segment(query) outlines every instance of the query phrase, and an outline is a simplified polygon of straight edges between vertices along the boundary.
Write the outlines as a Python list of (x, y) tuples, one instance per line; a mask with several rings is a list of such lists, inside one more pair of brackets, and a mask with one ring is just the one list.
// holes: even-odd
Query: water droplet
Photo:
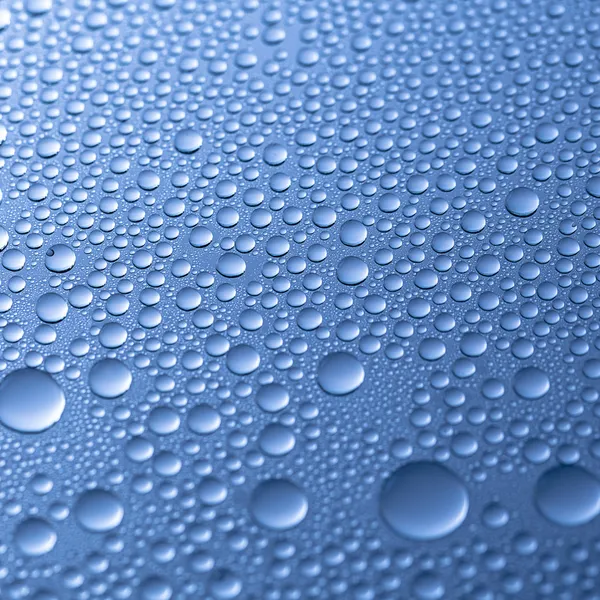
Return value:
[(355, 286), (360, 284), (366, 280), (369, 274), (369, 270), (367, 264), (362, 260), (357, 257), (349, 256), (342, 259), (339, 263), (337, 269), (337, 278), (342, 283), (349, 286)]
[(427, 541), (441, 538), (455, 531), (465, 520), (469, 507), (469, 496), (466, 488), (457, 476), (442, 465), (428, 462), (417, 462), (408, 464), (395, 471), (383, 485), (380, 498), (380, 511), (384, 520), (396, 534), (411, 539)]
[(589, 523), (600, 513), (600, 481), (585, 469), (575, 466), (558, 466), (543, 473), (538, 480), (535, 489), (535, 501), (539, 510), (549, 521), (562, 526), (573, 527)]
[(321, 388), (326, 392), (333, 395), (338, 396), (350, 394), (359, 388), (362, 384), (364, 380), (365, 374), (364, 368), (358, 359), (346, 352), (335, 352), (326, 356), (321, 362), (318, 367), (317, 380)]
[(202, 137), (199, 132), (192, 129), (185, 129), (178, 132), (175, 137), (175, 148), (180, 152), (184, 154), (192, 154), (198, 151), (202, 147), (203, 141)]
[(550, 381), (546, 373), (536, 367), (525, 367), (517, 372), (513, 381), (513, 386), (516, 393), (521, 397), (526, 399), (533, 400), (541, 398), (548, 393), (550, 386)]
[(90, 370), (89, 375), (89, 385), (93, 393), (102, 398), (109, 399), (113, 399), (123, 395), (129, 390), (132, 382), (132, 375), (128, 367), (119, 360), (107, 358), (95, 363)]
[(76, 260), (76, 256), (73, 250), (69, 247), (63, 244), (56, 244), (49, 248), (46, 253), (45, 262), (46, 268), (50, 271), (56, 273), (64, 273), (69, 271), (74, 267)]
[(243, 344), (230, 348), (227, 354), (227, 366), (231, 372), (237, 375), (248, 375), (256, 370), (260, 364), (260, 356), (256, 350), (250, 346)]
[(44, 519), (34, 517), (30, 517), (19, 523), (15, 529), (14, 536), (14, 541), (18, 548), (24, 555), (34, 557), (46, 554), (54, 548), (57, 540), (57, 535), (55, 529), (49, 522)]
[(62, 389), (48, 373), (32, 368), (27, 368), (14, 371), (6, 375), (0, 384), (0, 422), (7, 427), (21, 433), (37, 433), (47, 430), (59, 421), (65, 408), (65, 399)]
[(506, 198), (506, 209), (513, 215), (519, 217), (528, 217), (534, 214), (537, 210), (539, 206), (540, 200), (536, 192), (528, 188), (523, 187), (519, 187), (512, 190), (509, 193)]
[(308, 511), (308, 500), (303, 491), (295, 484), (288, 480), (282, 479), (272, 479), (261, 483), (254, 489), (250, 502), (250, 510), (255, 520), (261, 525), (273, 530), (282, 531), (294, 528), (304, 520)]
[(100, 489), (94, 489), (82, 493), (77, 500), (74, 507), (74, 514), (80, 526), (86, 530), (95, 533), (101, 533), (113, 530), (120, 525), (124, 516), (124, 510), (123, 505), (119, 499), (112, 493), (108, 491)]

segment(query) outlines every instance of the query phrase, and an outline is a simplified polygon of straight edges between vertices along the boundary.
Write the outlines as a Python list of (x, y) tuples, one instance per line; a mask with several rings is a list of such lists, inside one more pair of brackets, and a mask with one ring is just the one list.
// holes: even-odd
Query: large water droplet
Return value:
[(58, 294), (51, 292), (42, 295), (38, 299), (36, 305), (36, 313), (39, 318), (46, 323), (57, 323), (61, 321), (67, 316), (68, 310), (68, 305), (65, 299)]
[(53, 3), (52, 0), (26, 0), (25, 4), (25, 8), (28, 13), (35, 16), (43, 15), (45, 13), (49, 12), (52, 8)]
[(120, 500), (112, 493), (108, 491), (100, 489), (96, 489), (83, 492), (77, 500), (74, 509), (75, 518), (81, 527), (91, 532), (107, 532), (119, 526), (124, 516), (124, 509)]
[(564, 526), (575, 526), (582, 525), (591, 521), (600, 513), (600, 480), (583, 468), (575, 466), (559, 466), (551, 469), (542, 474), (537, 482), (534, 495), (536, 504), (541, 513), (553, 523)]
[(349, 256), (342, 259), (339, 263), (337, 269), (337, 277), (340, 282), (346, 285), (353, 286), (358, 285), (364, 281), (365, 281), (369, 274), (369, 269), (366, 263), (358, 257)]
[(35, 517), (31, 517), (23, 521), (15, 528), (14, 537), (15, 544), (22, 553), (28, 556), (39, 556), (50, 552), (55, 546), (57, 539), (57, 535), (53, 526), (47, 520)]
[(257, 522), (264, 527), (275, 530), (287, 530), (296, 526), (304, 520), (308, 511), (308, 500), (303, 491), (291, 481), (283, 479), (272, 479), (261, 483), (255, 488), (250, 501), (250, 511)]
[(250, 346), (243, 344), (232, 347), (227, 354), (227, 366), (231, 372), (237, 375), (247, 375), (255, 371), (260, 366), (260, 356), (256, 350)]
[(380, 498), (380, 509), (382, 517), (394, 532), (407, 538), (418, 540), (434, 540), (450, 534), (464, 522), (469, 508), (469, 497), (466, 487), (456, 475), (440, 464), (429, 462), (415, 462), (404, 466), (395, 471), (383, 485)]
[(125, 394), (130, 388), (132, 381), (132, 376), (131, 372), (127, 366), (119, 360), (107, 358), (95, 363), (90, 370), (89, 375), (89, 384), (93, 393), (102, 398), (113, 399)]
[(220, 426), (221, 422), (221, 418), (219, 414), (214, 408), (207, 404), (199, 404), (191, 409), (188, 414), (187, 423), (190, 430), (199, 435), (207, 435), (216, 431)]
[(516, 393), (522, 398), (532, 400), (541, 398), (550, 390), (550, 382), (546, 373), (537, 367), (526, 367), (517, 372), (513, 380), (513, 386)]
[(266, 412), (277, 412), (287, 407), (290, 399), (288, 391), (280, 384), (276, 383), (272, 383), (263, 386), (259, 389), (256, 395), (256, 402), (259, 407)]
[(178, 132), (175, 137), (175, 148), (180, 152), (186, 154), (190, 154), (195, 152), (202, 146), (203, 140), (199, 132), (192, 129), (185, 129)]
[(540, 201), (539, 197), (536, 192), (528, 188), (523, 187), (519, 187), (514, 189), (507, 195), (505, 204), (508, 211), (513, 215), (519, 217), (528, 217), (534, 214), (538, 209)]
[(351, 354), (344, 352), (335, 352), (326, 356), (321, 362), (318, 368), (317, 381), (321, 388), (327, 393), (338, 396), (350, 394), (361, 386), (364, 380), (365, 372), (361, 363)]
[(45, 262), (46, 268), (50, 271), (57, 273), (64, 273), (70, 270), (74, 267), (76, 260), (76, 256), (74, 252), (70, 247), (63, 244), (57, 244), (50, 247), (46, 253)]
[(596, 198), (600, 198), (600, 176), (597, 175), (590, 178), (586, 183), (586, 191), (592, 196)]
[(7, 375), (0, 384), (0, 422), (11, 429), (23, 433), (39, 433), (49, 428), (59, 421), (65, 407), (65, 399), (62, 389), (48, 373), (32, 368), (27, 368), (14, 371)]

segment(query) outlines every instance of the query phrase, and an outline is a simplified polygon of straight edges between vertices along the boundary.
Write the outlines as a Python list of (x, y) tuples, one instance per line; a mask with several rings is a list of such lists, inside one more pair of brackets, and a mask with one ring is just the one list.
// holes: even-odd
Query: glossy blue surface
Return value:
[(0, 600), (106, 600), (600, 600), (600, 225), (600, 3), (590, 0), (410, 0), (386, 1), (17, 0), (0, 2), (0, 336)]

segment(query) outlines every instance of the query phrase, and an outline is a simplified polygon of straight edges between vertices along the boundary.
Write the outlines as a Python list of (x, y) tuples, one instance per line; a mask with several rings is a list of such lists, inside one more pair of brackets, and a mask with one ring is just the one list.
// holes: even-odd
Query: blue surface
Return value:
[(359, 1), (18, 0), (0, 3), (0, 531), (0, 598), (10, 600), (542, 600), (600, 600), (600, 225), (600, 3), (592, 0)]

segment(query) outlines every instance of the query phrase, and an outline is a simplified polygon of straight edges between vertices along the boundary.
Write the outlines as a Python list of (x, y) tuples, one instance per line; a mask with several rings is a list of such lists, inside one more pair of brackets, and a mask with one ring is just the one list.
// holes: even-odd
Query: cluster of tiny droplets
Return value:
[(0, 598), (40, 600), (600, 600), (600, 2), (585, 0), (0, 0)]

